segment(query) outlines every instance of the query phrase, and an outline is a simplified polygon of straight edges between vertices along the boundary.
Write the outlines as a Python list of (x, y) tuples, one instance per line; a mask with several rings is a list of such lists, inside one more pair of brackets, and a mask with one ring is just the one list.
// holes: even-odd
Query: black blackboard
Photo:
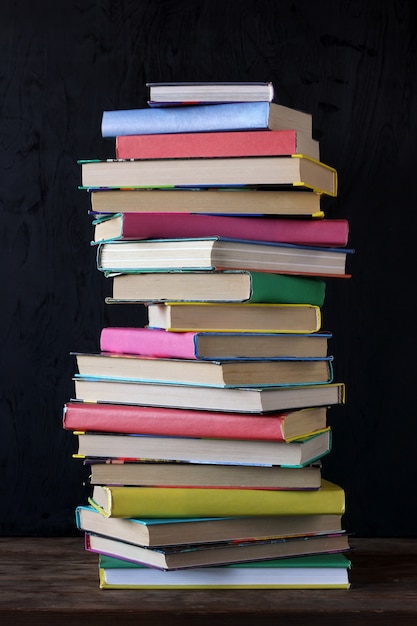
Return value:
[(82, 462), (72, 459), (75, 438), (61, 427), (62, 405), (71, 397), (74, 362), (69, 352), (96, 350), (100, 328), (106, 324), (138, 324), (144, 319), (141, 307), (106, 307), (103, 301), (109, 287), (95, 268), (88, 195), (78, 189), (80, 174), (76, 159), (112, 157), (114, 146), (99, 135), (102, 110), (146, 106), (146, 81), (195, 80), (272, 80), (280, 103), (313, 113), (315, 136), (320, 140), (322, 160), (339, 170), (339, 196), (325, 206), (328, 217), (348, 217), (351, 226), (350, 245), (357, 250), (350, 263), (351, 281), (329, 281), (322, 325), (334, 333), (335, 377), (347, 383), (347, 405), (329, 412), (333, 433), (333, 451), (324, 461), (323, 475), (346, 488), (347, 504), (345, 528), (359, 536), (416, 536), (416, 453), (417, 425), (414, 392), (416, 368), (415, 250), (416, 214), (413, 170), (417, 139), (417, 5), (410, 0), (386, 2), (364, 0), (360, 2), (289, 0), (143, 0), (50, 2), (3, 1), (0, 23), (0, 246), (3, 291), (0, 305), (1, 385), (0, 401), (1, 535), (68, 535), (74, 533), (74, 507), (84, 499)]

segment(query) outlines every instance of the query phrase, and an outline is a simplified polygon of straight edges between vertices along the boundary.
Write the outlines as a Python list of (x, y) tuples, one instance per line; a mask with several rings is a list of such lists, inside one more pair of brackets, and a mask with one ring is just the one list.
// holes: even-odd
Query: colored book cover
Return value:
[(180, 107), (147, 108), (103, 111), (101, 129), (103, 138), (112, 138), (124, 135), (172, 133), (217, 131), (222, 130), (278, 129), (298, 129), (312, 136), (312, 115), (290, 109), (281, 105), (264, 101)]
[(173, 213), (122, 213), (97, 217), (93, 223), (95, 230), (95, 242), (114, 239), (165, 239), (206, 237), (215, 236), (252, 241), (255, 232), (257, 241), (262, 241), (303, 245), (338, 247), (345, 247), (348, 241), (349, 227), (347, 219), (298, 219), (266, 217), (254, 217)]
[(286, 156), (297, 153), (319, 160), (320, 155), (319, 142), (294, 130), (273, 130), (269, 131), (212, 132), (202, 133), (182, 133), (120, 136), (116, 137), (116, 159), (189, 158), (232, 157), (259, 156)]
[[(178, 332), (171, 332), (164, 329), (135, 327), (103, 327), (100, 333), (99, 343), (101, 352), (133, 354), (141, 354), (145, 356), (161, 358), (194, 359), (235, 359), (255, 360), (262, 358), (274, 359), (289, 358), (316, 358), (325, 357), (327, 353), (328, 340), (333, 336), (327, 332), (317, 332), (304, 334), (254, 333), (242, 333)], [(251, 353), (251, 345), (255, 346)], [(219, 354), (215, 355), (216, 350)]]
[(89, 503), (105, 516), (120, 517), (169, 517), (175, 518), (194, 517), (210, 517), (270, 515), (343, 514), (345, 509), (345, 493), (341, 487), (322, 478), (321, 489), (308, 491), (282, 491), (229, 489), (183, 488), (95, 486)]
[(111, 404), (84, 403), (70, 402), (65, 405), (63, 413), (63, 427), (68, 430), (106, 432), (208, 438), (283, 441), (289, 441), (315, 431), (326, 428), (326, 407), (308, 408), (290, 412), (283, 412), (262, 416), (243, 413), (232, 413), (178, 409), (170, 407), (157, 407)]

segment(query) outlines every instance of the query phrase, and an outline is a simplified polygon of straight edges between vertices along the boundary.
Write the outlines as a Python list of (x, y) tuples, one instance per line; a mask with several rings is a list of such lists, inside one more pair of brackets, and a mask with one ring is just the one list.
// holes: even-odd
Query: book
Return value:
[(135, 354), (164, 358), (207, 359), (219, 360), (226, 359), (277, 359), (285, 357), (290, 358), (316, 358), (325, 357), (328, 352), (328, 343), (332, 333), (321, 331), (310, 333), (292, 333), (204, 332), (182, 332), (168, 331), (164, 329), (133, 327), (105, 327), (101, 329), (99, 340), (100, 350), (104, 352)]
[(128, 135), (116, 137), (116, 158), (121, 159), (186, 158), (235, 157), (258, 156), (286, 156), (298, 153), (319, 160), (320, 156), (319, 142), (306, 134), (299, 133), (295, 130), (281, 130), (259, 131), (250, 131), (158, 134), (146, 135)]
[(278, 466), (241, 466), (218, 464), (208, 464), (132, 461), (107, 458), (103, 459), (87, 458), (84, 462), (90, 469), (89, 481), (91, 485), (161, 486), (168, 487), (192, 487), (272, 489), (300, 489), (304, 490), (320, 488), (321, 472), (318, 464), (311, 465), (300, 468), (289, 468)]
[(169, 571), (187, 568), (211, 566), (278, 558), (347, 551), (349, 547), (347, 535), (342, 532), (328, 535), (316, 535), (300, 538), (291, 538), (223, 543), (196, 544), (180, 546), (172, 546), (146, 547), (126, 543), (110, 537), (85, 533), (85, 546), (87, 551), (99, 553), (127, 560), (163, 570)]
[(166, 382), (189, 385), (224, 387), (257, 387), (287, 385), (329, 383), (333, 380), (332, 356), (317, 359), (247, 360), (225, 360), (221, 361), (188, 359), (157, 358), (140, 355), (109, 353), (73, 353), (76, 361), (78, 372), (82, 377), (90, 377), (159, 382)]
[(245, 517), (180, 519), (172, 518), (155, 518), (143, 519), (106, 517), (90, 505), (81, 505), (76, 508), (76, 524), (78, 529), (82, 531), (115, 538), (132, 544), (145, 546), (172, 545), (218, 542), (242, 541), (249, 539), (263, 539), (277, 537), (292, 537), (341, 532), (341, 516), (337, 514), (311, 515), (279, 515), (267, 517), (257, 516)]
[(252, 188), (242, 187), (220, 188), (153, 188), (149, 184), (147, 188), (111, 189), (85, 188), (90, 194), (91, 207), (94, 212), (101, 213), (139, 212), (168, 213), (204, 213), (234, 215), (265, 215), (296, 216), (323, 218), (324, 213), (321, 207), (321, 195), (301, 187), (294, 187), (290, 189)]
[(76, 400), (88, 402), (104, 402), (141, 405), (221, 411), (257, 413), (269, 413), (277, 411), (318, 406), (327, 406), (345, 403), (345, 386), (342, 382), (314, 385), (253, 388), (225, 388), (149, 383), (111, 379), (103, 379), (84, 377), (75, 377), (73, 381)]
[(198, 103), (254, 102), (260, 101), (271, 102), (274, 98), (274, 88), (272, 82), (252, 82), (151, 82), (145, 83), (149, 91), (149, 105), (162, 104), (178, 104), (176, 105), (189, 104), (194, 105)]
[(281, 185), (306, 188), (330, 196), (337, 196), (337, 172), (333, 167), (304, 155), (296, 154), (289, 156), (196, 158), (178, 159), (169, 159), (123, 160), (119, 159), (97, 160), (80, 160), (81, 172), (81, 186), (89, 188), (151, 187), (174, 186), (180, 187), (233, 186)]
[(139, 213), (122, 213), (110, 215), (106, 214), (97, 216), (93, 223), (94, 229), (94, 242), (119, 239), (145, 239), (190, 238), (216, 236), (236, 239), (251, 240), (256, 232), (256, 240), (260, 241), (319, 246), (342, 247), (347, 245), (349, 229), (348, 221), (344, 219), (308, 219), (236, 216), (169, 213)]
[(228, 269), (290, 274), (300, 274), (306, 276), (321, 276), (346, 277), (346, 267), (347, 259), (352, 250), (345, 248), (324, 248), (316, 246), (300, 246), (293, 244), (286, 244), (229, 239), (217, 237), (203, 237), (199, 238), (156, 239), (135, 241), (125, 241), (121, 240), (99, 243), (97, 247), (97, 269), (108, 273), (136, 271), (148, 271), (223, 270)]
[(183, 303), (179, 302), (165, 302), (161, 303), (150, 303), (146, 306), (149, 327), (164, 329), (171, 331), (210, 331), (271, 332), (306, 333), (319, 331), (321, 326), (321, 310), (319, 306), (304, 304), (220, 303), (198, 302)]
[(153, 487), (103, 486), (95, 485), (88, 503), (107, 517), (144, 518), (142, 517), (171, 518), (221, 517), (292, 515), (343, 515), (345, 508), (345, 494), (343, 488), (336, 484), (322, 478), (321, 489), (304, 491), (296, 490), (219, 489), (205, 488), (175, 488)]
[(312, 115), (277, 103), (263, 101), (259, 102), (249, 102), (187, 106), (127, 109), (102, 111), (101, 132), (103, 138), (114, 138), (124, 135), (224, 131), (258, 130), (280, 130), (284, 129), (296, 130), (309, 136), (313, 136)]
[(100, 588), (105, 589), (246, 589), (346, 589), (350, 587), (349, 576), (350, 562), (343, 553), (327, 553), (319, 555), (259, 561), (221, 566), (174, 570), (167, 572), (99, 554), (99, 570)]
[(230, 413), (179, 409), (168, 407), (157, 407), (111, 404), (69, 402), (63, 407), (63, 427), (67, 430), (159, 435), (229, 439), (254, 439), (276, 441), (289, 441), (327, 427), (327, 407), (315, 407), (271, 414), (264, 416), (245, 413)]
[(244, 270), (222, 270), (218, 271), (158, 272), (146, 272), (124, 273), (108, 276), (111, 280), (112, 295), (105, 298), (107, 303), (168, 301), (197, 302), (234, 302), (308, 304), (320, 306), (324, 304), (326, 284), (324, 280), (313, 277), (269, 273), (265, 272), (252, 272)]
[(321, 458), (331, 451), (331, 432), (329, 428), (315, 433), (304, 439), (294, 440), (290, 442), (229, 439), (211, 439), (179, 436), (143, 435), (118, 433), (74, 432), (78, 442), (77, 456), (92, 458), (114, 458), (144, 460), (179, 461), (193, 463), (211, 463), (245, 465), (276, 465), (290, 467), (303, 467)]

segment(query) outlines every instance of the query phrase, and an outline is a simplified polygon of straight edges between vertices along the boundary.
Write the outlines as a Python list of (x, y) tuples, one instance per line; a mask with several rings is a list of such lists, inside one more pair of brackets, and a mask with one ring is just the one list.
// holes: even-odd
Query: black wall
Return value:
[(103, 301), (109, 287), (95, 269), (88, 195), (78, 189), (80, 174), (76, 159), (113, 157), (114, 145), (99, 135), (102, 110), (146, 106), (146, 81), (192, 80), (272, 80), (280, 103), (313, 113), (315, 136), (321, 143), (322, 160), (339, 170), (339, 197), (326, 203), (327, 217), (348, 217), (351, 227), (350, 245), (357, 250), (349, 265), (353, 279), (328, 281), (323, 327), (334, 332), (335, 378), (347, 383), (347, 405), (329, 412), (334, 434), (333, 452), (324, 461), (324, 476), (345, 487), (347, 498), (346, 528), (359, 536), (417, 536), (416, 461), (416, 368), (415, 239), (417, 209), (415, 199), (417, 29), (416, 2), (380, 0), (222, 0), (142, 0), (54, 2), (2, 1), (0, 31), (0, 245), (2, 284), (0, 311), (1, 376), (0, 381), (0, 533), (4, 535), (62, 535), (74, 533), (74, 506), (84, 501), (82, 464), (71, 457), (75, 438), (61, 427), (62, 406), (71, 397), (74, 362), (69, 352), (96, 350), (100, 328), (106, 324), (142, 324), (144, 317), (141, 307), (106, 307)]

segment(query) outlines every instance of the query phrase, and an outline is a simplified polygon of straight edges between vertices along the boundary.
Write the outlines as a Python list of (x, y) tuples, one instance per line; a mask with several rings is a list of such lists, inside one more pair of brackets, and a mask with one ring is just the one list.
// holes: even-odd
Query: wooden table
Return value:
[(259, 625), (308, 626), (371, 626), (375, 625), (400, 626), (417, 626), (417, 539), (351, 539), (352, 551), (350, 555), (352, 566), (350, 577), (352, 585), (350, 590), (264, 590), (178, 591), (100, 590), (98, 586), (97, 556), (84, 551), (81, 538), (0, 538), (0, 626), (104, 626), (111, 625), (190, 626), (231, 626), (249, 624)]

